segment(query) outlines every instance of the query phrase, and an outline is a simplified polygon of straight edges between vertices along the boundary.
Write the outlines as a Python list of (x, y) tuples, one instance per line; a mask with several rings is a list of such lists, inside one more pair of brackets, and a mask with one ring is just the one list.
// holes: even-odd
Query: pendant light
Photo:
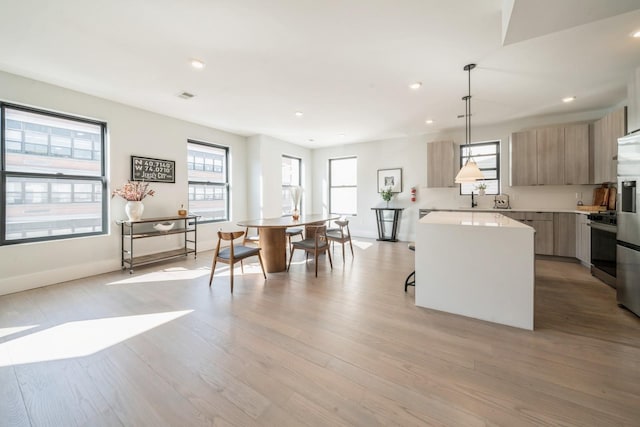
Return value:
[[(455, 178), (455, 183), (475, 182), (475, 181), (484, 179), (484, 175), (478, 167), (476, 163), (471, 156), (469, 156), (467, 162), (459, 171)], [(471, 101), (470, 80), (471, 70), (475, 68), (477, 64), (468, 64), (464, 66), (464, 70), (468, 72), (468, 95), (462, 98), (465, 102), (465, 133), (466, 145), (469, 146), (471, 141)]]

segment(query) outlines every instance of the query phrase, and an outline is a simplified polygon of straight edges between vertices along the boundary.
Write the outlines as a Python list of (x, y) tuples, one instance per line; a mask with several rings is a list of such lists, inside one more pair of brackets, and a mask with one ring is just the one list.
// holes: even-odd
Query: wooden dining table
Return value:
[(300, 216), (299, 220), (295, 220), (290, 216), (286, 216), (274, 218), (255, 219), (239, 221), (237, 225), (243, 227), (250, 227), (258, 229), (259, 239), (262, 250), (262, 255), (265, 266), (266, 272), (280, 272), (286, 270), (286, 254), (287, 244), (285, 230), (290, 227), (298, 227), (305, 226), (305, 238), (307, 234), (306, 226), (322, 224), (328, 221), (339, 219), (339, 215), (311, 214)]

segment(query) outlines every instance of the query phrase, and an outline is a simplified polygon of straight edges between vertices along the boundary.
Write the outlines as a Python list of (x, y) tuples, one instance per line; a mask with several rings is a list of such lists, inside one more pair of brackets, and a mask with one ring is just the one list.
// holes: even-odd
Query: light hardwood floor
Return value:
[(315, 279), (312, 260), (306, 267), (297, 255), (289, 273), (269, 274), (265, 283), (255, 262), (241, 275), (238, 266), (233, 297), (230, 293), (226, 266), (218, 269), (211, 290), (207, 283), (212, 252), (201, 253), (197, 258), (139, 268), (134, 275), (118, 272), (0, 297), (0, 426), (153, 426), (234, 425), (238, 426), (441, 425), (464, 426), (494, 425), (515, 426), (565, 425), (585, 426), (640, 425), (640, 319), (615, 305), (615, 291), (590, 276), (586, 269), (576, 264), (539, 259), (536, 265), (536, 330), (530, 332), (415, 307), (413, 288), (403, 292), (404, 279), (413, 269), (413, 255), (404, 244), (357, 239), (354, 260), (348, 253), (344, 267), (339, 247), (335, 254), (333, 272), (323, 256)]

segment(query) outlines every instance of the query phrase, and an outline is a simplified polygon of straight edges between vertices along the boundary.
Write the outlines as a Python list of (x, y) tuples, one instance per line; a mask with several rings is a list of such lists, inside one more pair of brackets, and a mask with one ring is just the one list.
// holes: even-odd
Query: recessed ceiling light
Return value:
[(566, 97), (561, 100), (565, 103), (569, 103), (572, 102), (577, 98), (574, 96), (569, 96), (571, 97)]
[(346, 136), (344, 135), (346, 134), (342, 133), (338, 135), (340, 138), (344, 138)]
[(427, 124), (432, 124), (435, 122), (431, 119), (428, 119), (424, 122)]
[(205, 67), (205, 63), (203, 61), (196, 59), (192, 59), (190, 63), (193, 68), (200, 70), (204, 68)]
[(314, 139), (308, 139), (308, 143), (309, 142), (313, 143), (314, 141)]
[(410, 83), (409, 88), (415, 90), (419, 89), (422, 85), (422, 83), (420, 82), (415, 82), (411, 84)]
[(295, 116), (299, 117), (303, 116), (303, 112), (300, 111), (296, 111), (295, 114)]
[(635, 31), (630, 35), (635, 38), (640, 38), (640, 30), (636, 30), (638, 31)]

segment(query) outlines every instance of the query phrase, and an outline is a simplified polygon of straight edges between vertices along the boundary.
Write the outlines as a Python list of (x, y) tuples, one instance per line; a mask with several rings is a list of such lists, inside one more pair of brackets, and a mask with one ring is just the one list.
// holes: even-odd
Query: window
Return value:
[(292, 187), (301, 185), (301, 159), (283, 155), (282, 158), (282, 215), (292, 215), (294, 207), (291, 192)]
[(107, 202), (104, 158), (106, 127), (105, 123), (0, 102), (1, 127), (0, 147), (3, 159), (1, 172), (2, 176), (0, 242), (4, 245), (107, 233)]
[(348, 157), (350, 158), (329, 159), (329, 177), (330, 181), (329, 210), (331, 214), (353, 216), (357, 214), (357, 157)]
[(500, 160), (500, 150), (499, 141), (491, 141), (493, 142), (477, 143), (460, 146), (460, 168), (464, 165), (471, 156), (485, 176), (485, 180), (474, 183), (462, 183), (460, 187), (460, 195), (470, 195), (479, 183), (484, 183), (486, 186), (485, 194), (500, 194), (500, 188), (499, 170)]
[(208, 222), (225, 221), (229, 219), (229, 194), (228, 171), (228, 148), (211, 144), (189, 140), (187, 146), (188, 192), (189, 209), (190, 213), (201, 216), (198, 222)]

